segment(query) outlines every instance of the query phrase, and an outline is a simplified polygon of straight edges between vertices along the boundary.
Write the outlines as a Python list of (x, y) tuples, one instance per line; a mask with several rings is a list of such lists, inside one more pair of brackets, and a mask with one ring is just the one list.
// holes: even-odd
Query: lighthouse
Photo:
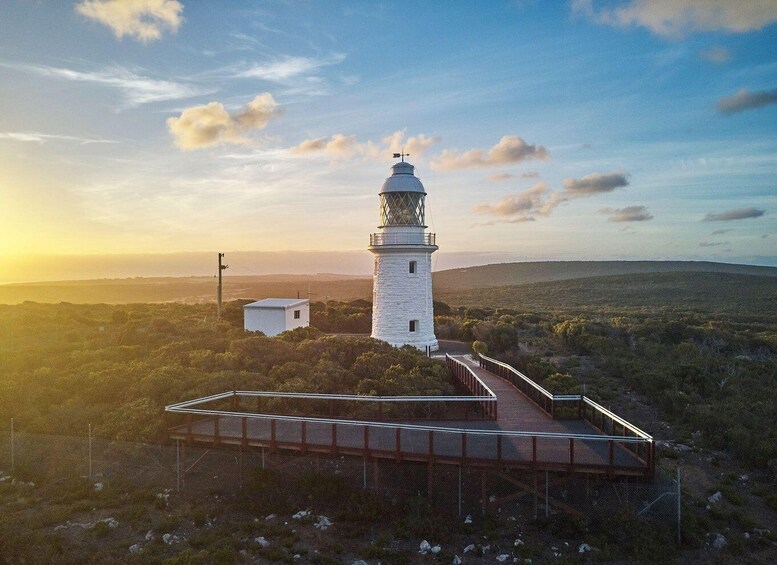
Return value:
[(369, 249), (374, 254), (372, 337), (389, 343), (395, 346), (411, 345), (428, 352), (438, 350), (438, 344), (434, 331), (432, 287), (431, 256), (437, 249), (435, 234), (426, 232), (425, 217), (425, 189), (421, 182), (414, 174), (414, 166), (404, 160), (405, 155), (395, 154), (403, 159), (392, 166), (392, 174), (385, 181), (379, 194), (380, 202), (380, 219), (379, 232), (371, 234)]

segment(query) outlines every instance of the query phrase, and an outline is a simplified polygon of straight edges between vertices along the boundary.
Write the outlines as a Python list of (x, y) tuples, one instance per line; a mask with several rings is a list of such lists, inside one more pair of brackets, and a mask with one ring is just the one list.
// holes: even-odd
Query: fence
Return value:
[[(545, 517), (561, 513), (572, 514), (585, 521), (599, 515), (617, 512), (671, 526), (679, 523), (679, 487), (670, 470), (658, 469), (653, 481), (610, 481), (603, 477), (515, 469), (510, 471), (469, 466), (386, 460), (377, 458), (280, 451), (263, 448), (245, 450), (223, 445), (219, 448), (184, 446), (183, 442), (163, 445), (125, 442), (96, 438), (90, 442), (86, 431), (81, 437), (18, 433), (4, 432), (0, 434), (0, 471), (21, 480), (42, 483), (91, 478), (91, 482), (105, 482), (150, 489), (157, 492), (181, 490), (190, 493), (237, 491), (247, 485), (258, 469), (269, 470), (290, 481), (307, 474), (336, 478), (352, 490), (362, 489), (388, 497), (425, 496), (439, 513), (451, 518), (488, 513), (501, 516)], [(11, 469), (11, 446), (14, 460)]]

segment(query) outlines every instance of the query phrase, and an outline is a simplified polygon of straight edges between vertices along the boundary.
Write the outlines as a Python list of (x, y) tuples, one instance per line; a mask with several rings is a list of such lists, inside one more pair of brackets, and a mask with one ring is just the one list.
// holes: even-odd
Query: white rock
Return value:
[(719, 502), (721, 500), (722, 494), (720, 491), (718, 491), (708, 497), (708, 501), (711, 505), (712, 504)]
[(509, 557), (509, 555), (507, 554), (501, 554), (496, 557), (496, 560), (501, 563), (505, 562)]
[(751, 535), (747, 532), (744, 533), (744, 538), (747, 540), (749, 540), (751, 536), (749, 536)]
[(100, 492), (103, 490), (104, 486), (102, 482), (96, 482), (98, 483), (94, 483), (93, 488), (95, 492)]
[(465, 554), (469, 552), (473, 552), (475, 550), (475, 546), (474, 544), (470, 544), (463, 549), (463, 553)]
[(299, 554), (295, 554), (293, 557), (294, 560), (298, 560), (301, 559), (301, 555)]
[(461, 565), (462, 561), (460, 557), (458, 555), (454, 555), (454, 557), (452, 561), (452, 565)]
[(522, 539), (516, 539), (514, 542), (514, 546), (516, 547), (524, 545), (524, 543)]
[(419, 545), (419, 553), (422, 554), (426, 554), (430, 549), (431, 551), (431, 546), (427, 540), (423, 540)]
[(95, 523), (95, 525), (100, 522), (105, 523), (107, 524), (110, 529), (114, 529), (118, 527), (119, 523), (116, 519), (112, 517), (107, 517), (109, 518), (102, 519)]
[(307, 517), (311, 514), (310, 510), (301, 510), (291, 516), (294, 519), (301, 519)]
[(323, 515), (320, 515), (318, 521), (313, 526), (321, 530), (325, 530), (329, 527), (333, 525), (333, 522), (327, 517)]
[(129, 547), (129, 552), (133, 554), (137, 554), (141, 553), (142, 549), (142, 547), (138, 544), (134, 544)]
[(496, 501), (496, 497), (495, 495), (491, 495), (489, 498), (489, 502), (492, 503), (494, 503)]
[(153, 530), (149, 530), (145, 535), (145, 539), (146, 541), (150, 541), (154, 539), (154, 534)]
[(441, 546), (440, 545), (436, 545), (431, 548), (431, 553), (436, 555), (439, 554), (441, 550)]
[(578, 553), (582, 554), (588, 552), (592, 551), (592, 547), (586, 543), (582, 543), (578, 548)]
[(728, 543), (726, 537), (721, 534), (717, 534), (712, 544), (715, 549), (723, 549)]
[(267, 521), (273, 520), (278, 516), (275, 514), (271, 514), (265, 517), (266, 522)]
[(464, 524), (472, 524), (472, 517), (471, 515), (468, 515), (465, 517)]
[(352, 565), (368, 565), (368, 563), (366, 561), (362, 560), (357, 560), (353, 562)]
[(267, 548), (270, 544), (270, 543), (266, 538), (262, 536), (259, 536), (254, 539), (255, 543), (259, 544), (262, 548)]
[(485, 545), (484, 544), (481, 548), (483, 554), (487, 553), (491, 549), (491, 545), (489, 544)]

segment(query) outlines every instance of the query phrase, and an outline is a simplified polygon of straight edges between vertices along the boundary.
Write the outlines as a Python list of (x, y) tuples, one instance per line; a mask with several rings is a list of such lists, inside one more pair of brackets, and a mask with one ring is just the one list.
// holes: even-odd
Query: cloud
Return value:
[(731, 242), (726, 241), (724, 242), (708, 242), (704, 241), (699, 243), (700, 248), (701, 247), (715, 247), (727, 245)]
[(611, 222), (625, 222), (648, 221), (654, 218), (654, 217), (645, 206), (630, 206), (619, 209), (607, 208), (601, 208), (598, 212), (609, 216), (608, 221)]
[(103, 24), (112, 29), (117, 38), (122, 39), (125, 35), (146, 43), (160, 39), (164, 28), (175, 33), (182, 22), (183, 5), (178, 0), (85, 0), (75, 6), (76, 11), (88, 18)]
[(310, 75), (322, 67), (341, 63), (345, 58), (345, 54), (337, 53), (328, 58), (318, 59), (306, 57), (285, 56), (263, 64), (257, 64), (246, 70), (239, 72), (237, 76), (245, 78), (257, 78), (273, 82), (285, 84), (295, 78)]
[(258, 95), (239, 112), (230, 114), (221, 103), (215, 101), (205, 105), (195, 106), (185, 109), (179, 117), (170, 117), (167, 121), (168, 129), (175, 138), (176, 145), (185, 151), (228, 143), (237, 144), (247, 144), (251, 141), (243, 135), (249, 131), (256, 129), (264, 129), (271, 120), (280, 113), (275, 101), (269, 92)]
[(750, 109), (754, 109), (768, 105), (777, 103), (777, 89), (767, 91), (751, 92), (743, 88), (733, 95), (719, 100), (717, 106), (718, 112), (726, 114), (732, 114)]
[(203, 89), (185, 83), (153, 79), (140, 75), (133, 71), (122, 67), (115, 67), (94, 71), (80, 71), (66, 68), (12, 63), (0, 63), (1, 66), (49, 78), (60, 79), (78, 82), (93, 83), (119, 89), (123, 94), (126, 107), (135, 107), (148, 103), (189, 98), (196, 96), (213, 93), (216, 89)]
[(519, 137), (511, 135), (502, 136), (500, 141), (486, 152), (481, 149), (474, 149), (461, 153), (449, 150), (445, 150), (434, 160), (430, 164), (433, 169), (446, 171), (480, 167), (506, 165), (518, 163), (526, 160), (533, 159), (545, 160), (549, 158), (547, 150), (541, 146), (527, 144), (524, 140)]
[(538, 171), (528, 171), (521, 174), (522, 179), (523, 178), (537, 178), (540, 176)]
[(605, 174), (593, 173), (585, 176), (579, 179), (570, 178), (564, 179), (564, 187), (567, 196), (572, 197), (586, 196), (606, 192), (610, 192), (617, 188), (628, 186), (627, 174), (618, 172)]
[(731, 229), (717, 229), (719, 230), (715, 230), (710, 234), (713, 235), (722, 235), (728, 233), (732, 231)]
[(717, 214), (710, 213), (706, 215), (703, 221), (730, 221), (762, 217), (765, 213), (765, 210), (758, 209), (753, 207), (748, 208), (736, 209)]
[(323, 153), (334, 159), (342, 159), (355, 157), (372, 158), (388, 157), (392, 153), (398, 152), (402, 149), (411, 155), (420, 156), (430, 147), (440, 141), (438, 136), (427, 136), (422, 133), (405, 139), (405, 130), (399, 130), (391, 134), (383, 137), (379, 145), (371, 141), (359, 143), (355, 134), (347, 135), (340, 133), (329, 136), (307, 139), (295, 146), (289, 148), (289, 152), (296, 155), (314, 155), (318, 153)]
[(402, 129), (382, 138), (383, 143), (389, 152), (394, 153), (398, 153), (402, 151), (410, 156), (421, 156), (431, 147), (435, 144), (439, 143), (440, 139), (438, 136), (427, 136), (423, 134), (419, 134), (405, 139), (406, 129)]
[(41, 133), (37, 132), (0, 132), (0, 139), (5, 139), (22, 142), (35, 142), (41, 144), (51, 141), (69, 141), (77, 143), (81, 145), (96, 144), (113, 144), (118, 142), (113, 140), (86, 138), (74, 136)]
[(701, 51), (700, 50), (699, 55), (702, 59), (715, 64), (723, 64), (728, 63), (731, 59), (731, 55), (727, 48), (719, 47), (712, 47)]
[(596, 8), (593, 0), (572, 0), (572, 12), (582, 15), (599, 23), (620, 27), (638, 26), (643, 27), (658, 35), (669, 37), (681, 37), (693, 32), (721, 31), (735, 33), (742, 33), (759, 30), (777, 20), (777, 2), (770, 0), (629, 0), (614, 7)]
[(516, 176), (510, 173), (495, 173), (497, 174), (493, 174), (488, 177), (491, 181), (495, 182), (499, 182), (508, 180), (515, 177)]
[(473, 210), (478, 214), (495, 216), (506, 220), (504, 221), (527, 221), (535, 219), (529, 216), (530, 213), (539, 212), (545, 204), (545, 198), (548, 192), (547, 183), (540, 181), (528, 189), (513, 195), (508, 195), (493, 204), (485, 203), (476, 205)]

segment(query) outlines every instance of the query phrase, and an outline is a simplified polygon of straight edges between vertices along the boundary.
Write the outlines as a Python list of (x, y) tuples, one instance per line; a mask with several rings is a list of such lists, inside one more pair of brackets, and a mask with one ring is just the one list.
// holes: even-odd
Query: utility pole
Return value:
[(217, 300), (218, 304), (217, 309), (217, 317), (219, 321), (221, 318), (222, 296), (222, 271), (228, 268), (230, 266), (222, 264), (222, 259), (225, 254), (223, 253), (218, 253), (218, 289)]

